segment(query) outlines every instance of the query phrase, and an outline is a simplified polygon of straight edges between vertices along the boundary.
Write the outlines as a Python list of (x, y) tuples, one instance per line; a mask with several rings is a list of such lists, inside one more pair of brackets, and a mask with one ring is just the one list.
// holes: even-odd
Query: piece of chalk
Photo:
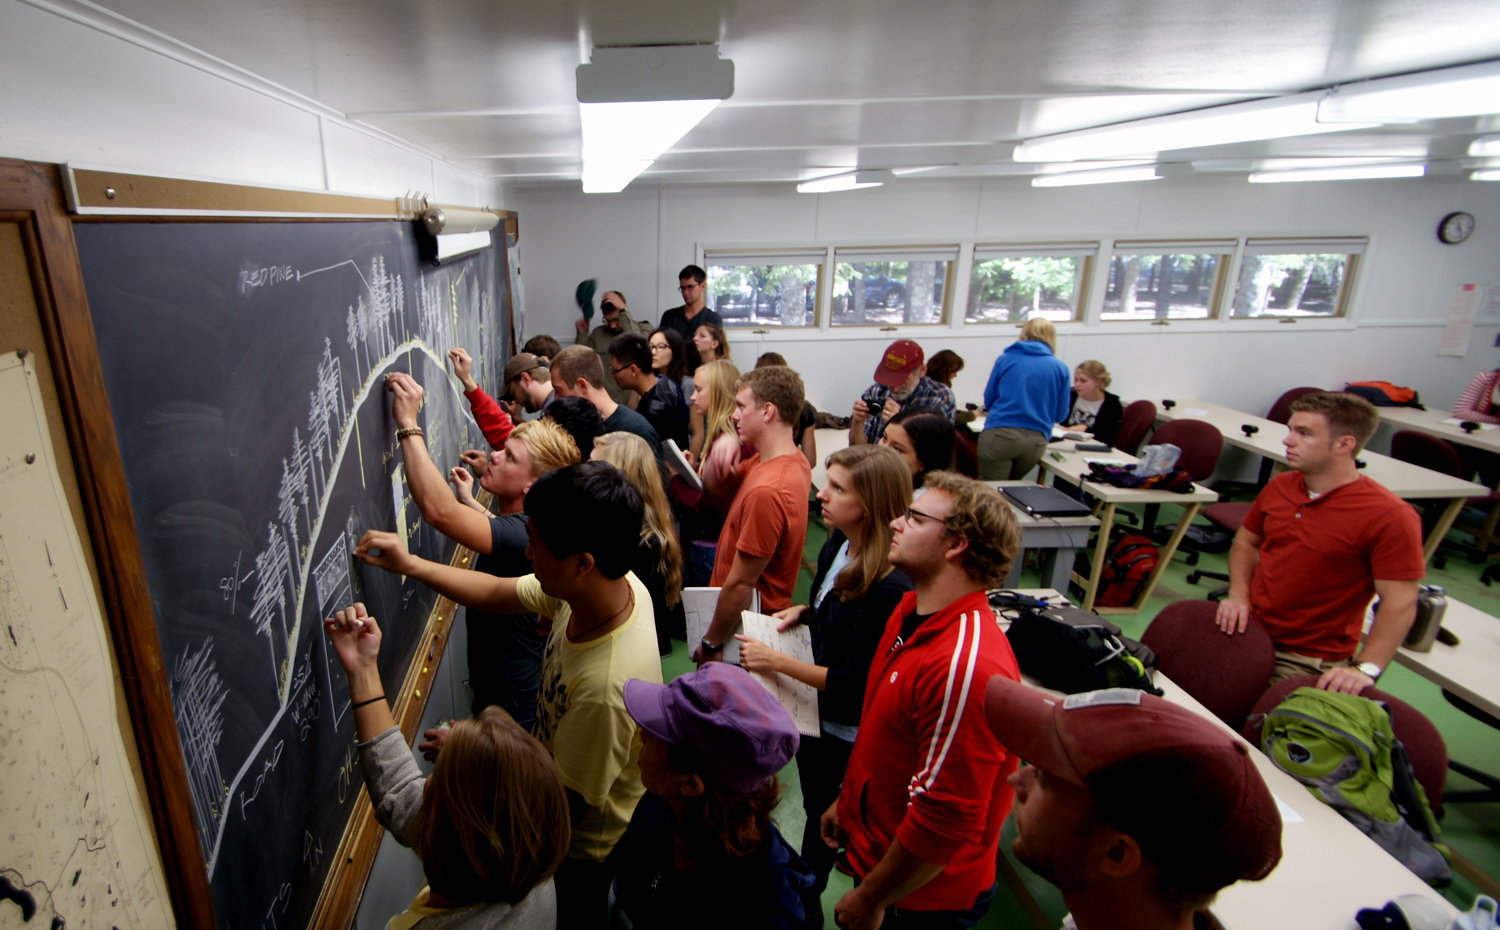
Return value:
[(370, 556), (378, 558), (382, 556), (383, 554), (382, 550), (378, 548), (372, 548), (366, 551)]

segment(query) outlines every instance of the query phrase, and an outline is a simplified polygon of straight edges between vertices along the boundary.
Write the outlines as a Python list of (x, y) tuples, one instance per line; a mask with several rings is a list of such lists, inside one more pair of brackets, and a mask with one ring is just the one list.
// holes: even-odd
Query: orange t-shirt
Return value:
[(739, 464), (743, 480), (729, 510), (719, 536), (711, 586), (722, 586), (731, 569), (735, 553), (742, 552), (753, 558), (768, 558), (769, 562), (754, 586), (761, 596), (761, 611), (768, 613), (790, 607), (805, 542), (811, 470), (805, 457), (799, 451), (784, 454), (762, 463), (757, 453)]

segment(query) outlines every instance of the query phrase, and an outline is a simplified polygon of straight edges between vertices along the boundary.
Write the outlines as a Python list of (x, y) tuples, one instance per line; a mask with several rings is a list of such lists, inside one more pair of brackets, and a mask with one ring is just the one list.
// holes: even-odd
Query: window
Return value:
[(1248, 239), (1244, 250), (1232, 307), (1232, 318), (1285, 317), (1337, 317), (1345, 314), (1354, 269), (1367, 243), (1366, 238), (1350, 239), (1295, 240), (1285, 239)]
[(939, 324), (945, 321), (950, 279), (958, 251), (956, 246), (914, 248), (866, 248), (836, 249), (832, 295), (832, 325)]
[(1114, 246), (1101, 320), (1123, 320), (1208, 319), (1214, 317), (1223, 287), (1223, 278), (1229, 257), (1238, 245), (1236, 239), (1188, 242), (1117, 241)]
[(1087, 294), (1089, 277), (1098, 244), (1060, 244), (1020, 246), (976, 246), (965, 320), (969, 323), (1009, 322), (1020, 323), (1030, 318), (1041, 317), (1060, 322), (1081, 319), (1081, 298)]
[(826, 249), (771, 252), (705, 252), (704, 259), (707, 281), (706, 304), (721, 316), (726, 327), (770, 326), (789, 327), (815, 327), (818, 321), (817, 304)]

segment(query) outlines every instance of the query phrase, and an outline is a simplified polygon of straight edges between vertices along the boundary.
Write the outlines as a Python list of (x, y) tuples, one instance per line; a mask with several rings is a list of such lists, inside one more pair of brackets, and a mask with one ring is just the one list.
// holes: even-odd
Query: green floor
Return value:
[[(1382, 678), (1380, 688), (1406, 700), (1427, 715), (1443, 734), (1450, 757), (1487, 772), (1500, 773), (1500, 734), (1447, 704), (1437, 686), (1396, 664)], [(1444, 840), (1492, 879), (1500, 881), (1500, 805), (1472, 804), (1445, 804), (1441, 823)], [(1478, 581), (1482, 568), (1457, 555), (1449, 558), (1444, 569), (1430, 569), (1426, 583), (1444, 585), (1450, 597), (1500, 617), (1500, 585), (1489, 589)], [(1146, 609), (1139, 615), (1113, 618), (1128, 636), (1139, 637), (1156, 613), (1171, 601), (1202, 597), (1220, 582), (1205, 579), (1196, 587), (1185, 582), (1190, 569), (1179, 554), (1163, 575)], [(796, 765), (790, 763), (780, 774), (785, 791), (774, 817), (781, 832), (797, 846), (804, 822)], [(979, 927), (1033, 927), (1032, 918), (1002, 880), (990, 912)], [(1012, 860), (1017, 872), (1052, 928), (1058, 926), (1065, 910), (1055, 888)], [(851, 879), (835, 871), (823, 899), (827, 927), (833, 927), (833, 906), (852, 886)], [(668, 680), (693, 668), (686, 646), (675, 641), (672, 655), (663, 659), (663, 671)], [(1445, 893), (1452, 902), (1467, 910), (1479, 890), (1463, 877), (1458, 877)], [(808, 564), (813, 564), (826, 535), (818, 519), (809, 522), (806, 552)], [(1222, 572), (1227, 570), (1223, 555), (1201, 555), (1198, 568)], [(1451, 771), (1447, 785), (1450, 790), (1482, 787)], [(795, 602), (805, 604), (811, 579), (805, 569), (797, 585)], [(1023, 573), (1022, 586), (1040, 586), (1039, 574), (1029, 569)], [(1007, 821), (1000, 845), (1007, 856), (1013, 833)]]

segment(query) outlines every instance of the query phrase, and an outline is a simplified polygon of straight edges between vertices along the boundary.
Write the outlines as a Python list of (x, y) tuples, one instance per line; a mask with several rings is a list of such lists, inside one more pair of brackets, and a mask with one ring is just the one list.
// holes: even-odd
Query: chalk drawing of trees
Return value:
[(188, 775), (190, 791), (203, 850), (211, 850), (228, 791), (221, 775), (216, 751), (223, 734), (223, 717), (221, 708), (228, 692), (217, 672), (212, 656), (213, 640), (210, 636), (195, 653), (186, 648), (173, 664), (170, 682), (175, 715)]
[(287, 603), (289, 593), (295, 596), (296, 585), (291, 575), (291, 558), (286, 538), (274, 524), (267, 522), (268, 546), (256, 556), (256, 588), (250, 616), (256, 633), (267, 636), (273, 670), (279, 690), (287, 667), (288, 643)]

